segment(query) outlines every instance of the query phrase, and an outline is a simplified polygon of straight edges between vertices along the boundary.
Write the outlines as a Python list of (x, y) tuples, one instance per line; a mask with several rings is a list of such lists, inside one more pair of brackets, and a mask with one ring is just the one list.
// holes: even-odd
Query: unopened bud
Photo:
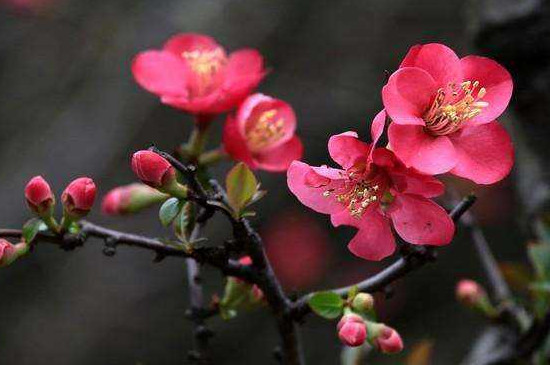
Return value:
[(361, 316), (351, 313), (343, 316), (340, 320), (337, 326), (338, 334), (339, 339), (344, 345), (352, 347), (356, 347), (361, 345), (365, 342), (367, 335), (367, 329), (364, 321)]
[(468, 306), (474, 306), (486, 297), (486, 293), (484, 289), (476, 282), (472, 280), (464, 279), (459, 282), (456, 287), (456, 295), (458, 300)]
[(132, 158), (132, 169), (137, 176), (143, 183), (152, 187), (162, 192), (181, 198), (187, 198), (187, 189), (182, 185), (177, 182), (175, 169), (173, 167), (168, 161), (158, 154), (152, 151), (146, 150), (135, 152)]
[(92, 179), (86, 177), (82, 177), (76, 179), (69, 184), (62, 194), (62, 201), (64, 208), (64, 215), (71, 220), (77, 220), (82, 218), (87, 215), (93, 206), (96, 194), (96, 186)]
[(49, 216), (53, 213), (53, 209), (55, 202), (55, 198), (49, 185), (42, 176), (34, 176), (27, 184), (25, 188), (25, 198), (30, 209), (36, 214), (40, 216)]
[(120, 215), (137, 212), (154, 204), (159, 203), (167, 199), (168, 196), (144, 184), (135, 183), (125, 186), (121, 186), (111, 190), (104, 198), (102, 202), (102, 212), (107, 215)]
[(397, 353), (402, 351), (404, 347), (402, 339), (398, 332), (394, 329), (385, 325), (380, 331), (378, 336), (375, 340), (376, 344), (383, 353)]
[(358, 311), (356, 312), (366, 313), (371, 311), (374, 307), (374, 299), (372, 295), (367, 293), (358, 293), (355, 297), (352, 302), (352, 306), (353, 310)]
[(14, 261), (20, 256), (24, 254), (28, 251), (28, 246), (26, 243), (22, 242), (15, 245), (12, 244), (8, 241), (4, 239), (0, 239), (0, 267), (6, 266), (10, 264)]

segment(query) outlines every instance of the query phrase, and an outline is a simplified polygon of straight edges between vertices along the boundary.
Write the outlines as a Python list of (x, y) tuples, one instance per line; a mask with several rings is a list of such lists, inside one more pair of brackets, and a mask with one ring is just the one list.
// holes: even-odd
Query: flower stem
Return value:
[(198, 161), (199, 165), (204, 166), (205, 166), (213, 165), (227, 158), (228, 156), (222, 148), (221, 147), (216, 149), (208, 151), (200, 155)]
[(201, 116), (199, 115), (195, 117), (195, 127), (193, 130), (185, 148), (191, 160), (197, 160), (204, 149), (207, 139), (208, 135), (208, 131), (211, 124), (212, 118), (208, 116)]

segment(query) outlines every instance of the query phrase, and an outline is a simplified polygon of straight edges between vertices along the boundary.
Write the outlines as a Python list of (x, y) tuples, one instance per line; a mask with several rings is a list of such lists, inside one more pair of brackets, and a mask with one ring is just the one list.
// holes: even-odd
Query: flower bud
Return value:
[(28, 251), (28, 246), (26, 243), (22, 242), (15, 245), (12, 244), (8, 241), (4, 239), (0, 239), (0, 267), (3, 267), (9, 265), (19, 257)]
[(62, 195), (62, 204), (63, 202), (65, 216), (71, 220), (81, 219), (88, 214), (92, 207), (95, 199), (96, 191), (96, 187), (92, 179), (86, 177), (82, 177), (74, 180), (67, 186)]
[(484, 289), (476, 282), (472, 280), (464, 279), (459, 282), (456, 287), (456, 296), (459, 301), (464, 304), (468, 306), (474, 306), (482, 300), (486, 295)]
[(355, 311), (363, 313), (370, 312), (374, 307), (374, 299), (372, 295), (367, 293), (358, 293), (355, 297), (352, 302), (352, 307)]
[(123, 186), (112, 189), (104, 198), (102, 202), (102, 212), (107, 215), (119, 215), (137, 212), (153, 204), (161, 202), (167, 199), (167, 195), (163, 194), (148, 186), (143, 184), (137, 183)]
[(27, 184), (25, 188), (25, 198), (30, 209), (36, 214), (40, 216), (48, 216), (52, 214), (55, 202), (55, 198), (49, 185), (42, 176), (34, 176)]
[(157, 189), (162, 192), (181, 198), (186, 198), (186, 188), (177, 182), (175, 169), (173, 167), (168, 161), (155, 152), (147, 150), (135, 152), (132, 158), (132, 169), (139, 179), (145, 184)]
[(404, 347), (401, 337), (398, 332), (394, 329), (390, 327), (384, 325), (375, 341), (380, 350), (384, 353), (397, 353), (402, 351)]
[(366, 326), (361, 316), (351, 313), (343, 316), (340, 320), (337, 326), (338, 334), (339, 338), (343, 344), (352, 347), (356, 347), (361, 345), (365, 342), (367, 335), (367, 331)]

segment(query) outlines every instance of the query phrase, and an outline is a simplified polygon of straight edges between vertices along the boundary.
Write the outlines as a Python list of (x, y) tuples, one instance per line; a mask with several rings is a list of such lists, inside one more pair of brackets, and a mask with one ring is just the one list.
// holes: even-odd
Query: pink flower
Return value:
[(163, 50), (149, 50), (136, 55), (132, 65), (132, 71), (137, 82), (144, 88), (160, 97), (162, 103), (181, 109), (193, 114), (215, 114), (228, 111), (243, 100), (258, 84), (265, 75), (262, 56), (254, 49), (242, 49), (227, 56), (225, 50), (210, 37), (204, 35), (189, 33), (174, 35), (164, 45)]
[(337, 326), (338, 334), (339, 338), (343, 344), (347, 346), (354, 347), (361, 346), (365, 342), (367, 335), (367, 329), (365, 323), (361, 317), (361, 316), (354, 314), (347, 314), (342, 317), (339, 322)]
[(386, 113), (380, 112), (373, 122), (371, 133), (374, 143), (368, 144), (358, 140), (356, 132), (348, 132), (331, 137), (328, 144), (329, 153), (334, 161), (341, 165), (342, 169), (330, 168), (326, 166), (314, 167), (298, 161), (293, 162), (288, 171), (287, 178), (289, 189), (305, 205), (318, 212), (331, 215), (331, 221), (334, 226), (347, 225), (358, 228), (358, 232), (348, 246), (351, 252), (360, 257), (370, 260), (380, 260), (392, 254), (396, 246), (391, 227), (406, 241), (413, 244), (444, 245), (450, 242), (454, 233), (454, 224), (444, 209), (429, 199), (442, 194), (444, 190), (443, 184), (433, 177), (421, 174), (411, 168), (406, 168), (390, 150), (374, 147), (382, 132)]
[(479, 302), (486, 294), (483, 288), (476, 282), (472, 280), (464, 279), (457, 284), (456, 291), (456, 296), (459, 301), (467, 305), (473, 306)]
[(167, 196), (144, 184), (135, 183), (111, 189), (102, 201), (102, 212), (107, 215), (121, 215), (137, 211), (156, 203), (166, 200)]
[(384, 325), (375, 341), (376, 344), (382, 352), (387, 353), (397, 353), (402, 351), (404, 347), (401, 337), (397, 331), (389, 327)]
[(0, 239), (0, 267), (6, 266), (13, 261), (13, 259), (16, 254), (16, 250), (15, 246), (8, 241), (4, 239)]
[(55, 202), (55, 198), (49, 185), (42, 176), (35, 176), (28, 182), (25, 188), (25, 197), (28, 205), (31, 210), (37, 214), (41, 215), (51, 213), (51, 211)]
[(76, 179), (69, 184), (64, 191), (61, 198), (64, 206), (64, 211), (72, 218), (79, 219), (88, 214), (94, 204), (96, 193), (96, 186), (92, 179), (86, 177), (82, 177)]
[(389, 146), (405, 164), (427, 174), (438, 174), (448, 172), (481, 184), (495, 183), (507, 176), (513, 166), (513, 147), (508, 134), (496, 120), (506, 108), (511, 97), (513, 86), (511, 76), (501, 65), (490, 59), (477, 56), (467, 56), (460, 59), (452, 50), (442, 44), (427, 44), (412, 47), (396, 72), (392, 74), (382, 92), (385, 110), (393, 121), (389, 129)]
[(235, 117), (228, 116), (224, 129), (223, 142), (226, 152), (237, 160), (242, 161), (252, 168), (257, 168), (269, 171), (286, 171), (293, 160), (300, 159), (303, 153), (303, 147), (299, 138), (295, 136), (296, 122), (296, 116), (291, 106), (283, 101), (258, 93), (248, 97), (240, 106)]

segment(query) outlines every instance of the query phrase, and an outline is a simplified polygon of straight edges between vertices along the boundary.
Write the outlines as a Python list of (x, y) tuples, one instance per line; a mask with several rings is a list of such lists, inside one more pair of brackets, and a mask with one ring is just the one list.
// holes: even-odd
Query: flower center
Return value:
[(439, 89), (429, 110), (424, 116), (427, 131), (431, 134), (437, 136), (453, 133), (460, 129), (464, 122), (480, 114), (484, 108), (490, 105), (482, 100), (486, 93), (486, 89), (480, 86), (478, 81), (466, 81), (458, 85), (450, 83), (446, 88)]
[(323, 196), (327, 198), (331, 197), (335, 198), (338, 202), (344, 205), (352, 217), (357, 218), (361, 218), (367, 208), (372, 204), (376, 202), (382, 202), (387, 190), (387, 181), (383, 174), (366, 174), (352, 169), (346, 172), (347, 178), (340, 187), (327, 189), (323, 192)]
[(282, 138), (285, 134), (284, 125), (284, 119), (280, 117), (277, 119), (277, 110), (273, 109), (262, 112), (255, 123), (251, 123), (251, 127), (246, 129), (246, 138), (251, 149), (252, 150), (260, 150), (274, 143)]
[(187, 62), (193, 72), (197, 77), (196, 84), (192, 93), (196, 96), (202, 96), (211, 92), (220, 83), (220, 70), (227, 64), (227, 59), (225, 54), (222, 49), (218, 48), (210, 50), (197, 50), (182, 52), (181, 55)]

